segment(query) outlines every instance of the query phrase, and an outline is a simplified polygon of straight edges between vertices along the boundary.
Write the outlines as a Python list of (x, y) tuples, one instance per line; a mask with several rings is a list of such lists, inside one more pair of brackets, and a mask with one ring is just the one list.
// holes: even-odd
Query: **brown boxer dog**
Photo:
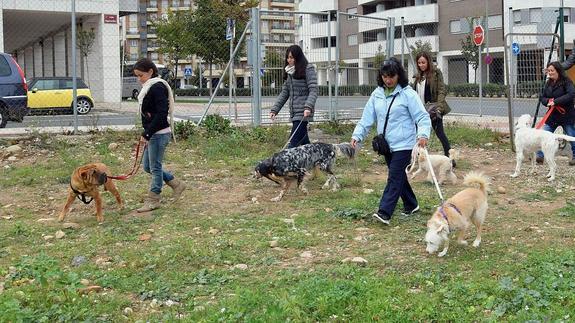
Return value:
[(102, 163), (92, 163), (76, 168), (72, 174), (68, 191), (68, 198), (58, 218), (59, 221), (63, 221), (70, 208), (71, 205), (76, 197), (84, 203), (88, 204), (94, 199), (96, 203), (96, 215), (98, 223), (103, 223), (104, 220), (102, 208), (102, 200), (99, 191), (99, 186), (104, 185), (104, 190), (109, 191), (113, 194), (121, 208), (123, 208), (124, 204), (118, 191), (111, 179), (107, 177), (108, 169), (106, 165)]

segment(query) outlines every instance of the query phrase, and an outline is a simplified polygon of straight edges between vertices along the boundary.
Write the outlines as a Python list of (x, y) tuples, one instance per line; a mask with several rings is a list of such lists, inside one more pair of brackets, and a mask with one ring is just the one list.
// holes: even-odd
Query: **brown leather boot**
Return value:
[(166, 183), (169, 186), (173, 189), (173, 193), (172, 197), (176, 200), (177, 200), (181, 197), (182, 193), (186, 188), (186, 186), (184, 182), (174, 178), (174, 179)]
[(157, 209), (160, 207), (161, 198), (160, 194), (155, 193), (150, 191), (144, 201), (144, 205), (140, 208), (136, 210), (138, 213), (147, 212)]

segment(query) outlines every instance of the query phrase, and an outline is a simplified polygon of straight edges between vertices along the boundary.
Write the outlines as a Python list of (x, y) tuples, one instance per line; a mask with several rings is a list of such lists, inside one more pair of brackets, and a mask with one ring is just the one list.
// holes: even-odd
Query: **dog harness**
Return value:
[(450, 207), (454, 209), (459, 215), (462, 215), (461, 211), (453, 204), (448, 202), (445, 202), (444, 204), (440, 206), (439, 211), (443, 218), (444, 218), (448, 225), (448, 231), (449, 229), (449, 221), (444, 209), (446, 207)]
[(88, 199), (87, 201), (85, 193), (88, 193), (86, 192), (81, 192), (77, 190), (73, 187), (71, 182), (70, 181), (70, 186), (72, 190), (76, 195), (77, 198), (85, 204), (89, 204), (92, 202), (93, 198), (91, 196), (89, 201)]

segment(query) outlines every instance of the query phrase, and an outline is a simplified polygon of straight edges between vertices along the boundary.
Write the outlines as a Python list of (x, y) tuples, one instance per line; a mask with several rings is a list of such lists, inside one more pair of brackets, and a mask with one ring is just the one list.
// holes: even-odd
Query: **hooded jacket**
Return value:
[(352, 138), (359, 142), (363, 142), (373, 124), (377, 121), (377, 134), (383, 133), (386, 115), (389, 106), (392, 100), (394, 95), (397, 95), (390, 110), (388, 123), (385, 135), (386, 140), (390, 146), (392, 152), (404, 150), (412, 150), (416, 143), (416, 139), (423, 137), (429, 139), (431, 127), (431, 121), (429, 115), (426, 111), (417, 93), (409, 85), (403, 88), (398, 84), (394, 90), (390, 95), (386, 96), (382, 87), (379, 87), (374, 90), (364, 108), (362, 116), (355, 128), (353, 133)]

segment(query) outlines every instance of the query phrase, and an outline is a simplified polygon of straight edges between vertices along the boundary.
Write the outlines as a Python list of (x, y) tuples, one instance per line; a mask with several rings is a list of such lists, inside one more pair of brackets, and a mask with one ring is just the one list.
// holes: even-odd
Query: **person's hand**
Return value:
[(140, 142), (144, 144), (146, 144), (148, 141), (145, 137), (141, 136), (140, 138)]
[(305, 118), (309, 117), (312, 113), (311, 114), (311, 110), (307, 109), (305, 109), (303, 114), (304, 118)]
[(418, 139), (418, 146), (422, 148), (425, 148), (427, 144), (428, 140), (427, 138), (423, 137), (422, 137)]
[(269, 116), (272, 121), (275, 121), (276, 114), (272, 112), (270, 112)]
[(352, 148), (356, 149), (357, 147), (358, 141), (356, 139), (352, 138), (350, 142), (350, 143), (352, 147)]
[(547, 106), (550, 107), (554, 106), (555, 105), (554, 103), (554, 99), (552, 98), (548, 100), (548, 102)]

